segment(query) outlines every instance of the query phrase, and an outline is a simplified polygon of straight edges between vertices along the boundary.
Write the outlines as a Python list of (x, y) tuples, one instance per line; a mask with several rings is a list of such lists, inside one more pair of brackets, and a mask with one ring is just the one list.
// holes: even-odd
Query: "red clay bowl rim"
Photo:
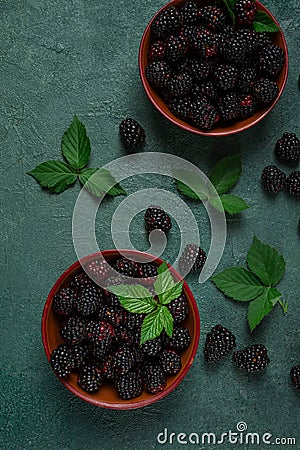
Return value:
[[(130, 403), (123, 401), (119, 403), (109, 403), (93, 399), (79, 392), (70, 384), (67, 381), (59, 379), (60, 382), (70, 391), (76, 396), (87, 402), (99, 407), (118, 410), (122, 410), (135, 409), (147, 406), (160, 400), (172, 392), (180, 383), (186, 375), (193, 363), (198, 347), (200, 336), (200, 317), (197, 304), (193, 294), (185, 280), (184, 281), (184, 288), (187, 293), (195, 315), (194, 328), (195, 326), (195, 340), (190, 357), (187, 361), (185, 366), (180, 374), (169, 387), (160, 393), (154, 395), (151, 398)], [(117, 256), (120, 252), (129, 256), (141, 255), (142, 256), (154, 256), (144, 252), (129, 250), (106, 250), (88, 255), (80, 260), (78, 260), (62, 273), (51, 289), (44, 306), (42, 318), (42, 340), (44, 348), (48, 361), (50, 360), (50, 352), (48, 346), (47, 332), (46, 329), (47, 318), (54, 294), (58, 288), (62, 283), (76, 268), (101, 254), (106, 257), (112, 257)], [(172, 273), (175, 277), (182, 278), (175, 269), (171, 268)], [(161, 263), (164, 261), (160, 258), (156, 258), (157, 262)]]
[(229, 136), (246, 130), (252, 127), (264, 119), (275, 106), (279, 100), (283, 92), (287, 82), (289, 65), (288, 58), (288, 49), (283, 31), (278, 21), (268, 9), (261, 3), (257, 0), (256, 2), (259, 8), (269, 15), (279, 28), (279, 32), (283, 43), (283, 47), (285, 55), (284, 78), (278, 96), (270, 106), (258, 117), (252, 122), (233, 130), (214, 132), (213, 130), (205, 132), (206, 131), (199, 130), (192, 128), (187, 124), (180, 123), (163, 110), (153, 97), (144, 73), (142, 63), (142, 58), (144, 51), (145, 41), (150, 29), (152, 23), (156, 16), (163, 10), (172, 4), (176, 5), (179, 0), (173, 0), (160, 8), (157, 12), (151, 19), (146, 28), (143, 34), (139, 50), (139, 66), (140, 76), (145, 90), (148, 97), (157, 110), (168, 120), (179, 127), (195, 134), (206, 136)]

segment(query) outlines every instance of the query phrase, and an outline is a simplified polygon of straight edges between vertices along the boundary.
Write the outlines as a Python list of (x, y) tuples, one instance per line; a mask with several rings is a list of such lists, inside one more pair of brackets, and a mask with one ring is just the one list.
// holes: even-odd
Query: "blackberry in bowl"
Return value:
[[(288, 73), (288, 51), (283, 33), (274, 17), (259, 1), (246, 0), (238, 0), (232, 10), (235, 20), (234, 24), (223, 0), (174, 0), (161, 8), (148, 24), (141, 41), (139, 55), (139, 66), (142, 82), (147, 95), (155, 107), (169, 120), (176, 125), (186, 130), (200, 135), (217, 136), (231, 135), (247, 129), (259, 122), (270, 112), (278, 101), (284, 89)], [(276, 32), (258, 32), (257, 23), (262, 13), (269, 20)]]

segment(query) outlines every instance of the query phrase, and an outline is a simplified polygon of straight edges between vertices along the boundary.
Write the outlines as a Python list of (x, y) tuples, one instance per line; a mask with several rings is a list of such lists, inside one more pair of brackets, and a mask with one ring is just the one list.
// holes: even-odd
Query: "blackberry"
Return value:
[(188, 61), (188, 68), (189, 72), (195, 81), (198, 82), (204, 81), (208, 79), (212, 71), (212, 65), (210, 60), (202, 60), (195, 58), (192, 59)]
[(67, 321), (65, 325), (61, 328), (60, 332), (61, 336), (65, 339), (68, 344), (76, 344), (80, 342), (84, 339), (85, 339), (87, 331), (87, 323), (85, 319), (80, 317), (75, 316), (71, 316)]
[(92, 285), (84, 289), (79, 294), (75, 304), (75, 308), (78, 313), (85, 317), (93, 315), (100, 307), (102, 303), (102, 297), (100, 289), (97, 287)]
[(279, 169), (275, 166), (274, 165), (272, 166), (267, 166), (263, 171), (261, 176), (262, 184), (265, 190), (272, 193), (276, 194), (285, 187), (286, 175)]
[(157, 266), (153, 263), (140, 263), (138, 266), (137, 272), (137, 276), (140, 278), (144, 278), (145, 281), (147, 281), (147, 279), (156, 277), (158, 275), (157, 270)]
[(124, 375), (124, 374), (129, 372), (134, 366), (136, 361), (135, 356), (135, 352), (130, 348), (126, 346), (119, 348), (113, 355), (115, 368), (118, 374), (120, 375)]
[(122, 344), (126, 343), (124, 344), (133, 345), (131, 344), (135, 343), (135, 336), (133, 330), (128, 329), (127, 324), (125, 325), (120, 325), (116, 330), (116, 339), (118, 343)]
[(90, 348), (88, 344), (84, 342), (83, 342), (79, 344), (72, 345), (71, 348), (74, 358), (75, 364), (75, 368), (78, 369), (82, 367), (88, 363), (90, 356)]
[(152, 43), (149, 49), (148, 56), (149, 61), (160, 61), (164, 59), (165, 55), (165, 43), (162, 41), (154, 41), (156, 42)]
[(100, 368), (94, 365), (88, 365), (83, 368), (78, 376), (77, 381), (78, 385), (85, 391), (89, 393), (94, 393), (98, 392), (103, 383), (101, 372)]
[(240, 111), (239, 99), (236, 93), (234, 92), (230, 92), (220, 97), (218, 103), (218, 109), (220, 113), (220, 116), (223, 121), (231, 121), (238, 118)]
[(148, 232), (158, 229), (164, 232), (164, 233), (168, 232), (172, 228), (172, 224), (170, 216), (162, 209), (158, 206), (151, 206), (146, 210), (145, 215), (145, 225)]
[(175, 375), (180, 372), (182, 366), (181, 361), (181, 357), (175, 351), (171, 350), (164, 350), (162, 354), (160, 356), (160, 361), (163, 371), (166, 375)]
[(219, 48), (220, 39), (218, 35), (208, 30), (200, 28), (197, 28), (194, 32), (191, 42), (191, 44), (193, 47), (202, 58), (210, 58), (218, 54)]
[(105, 260), (104, 258), (92, 261), (86, 265), (85, 269), (87, 273), (91, 276), (93, 280), (100, 282), (104, 280), (110, 275), (111, 269), (109, 265)]
[(106, 357), (102, 363), (101, 368), (101, 373), (103, 377), (104, 378), (108, 380), (114, 380), (116, 377), (116, 372), (115, 363), (113, 355), (110, 355)]
[(174, 114), (177, 118), (187, 121), (189, 118), (189, 114), (191, 105), (191, 101), (190, 98), (186, 97), (180, 98), (176, 97), (171, 100), (168, 105), (169, 109), (173, 115)]
[(104, 340), (103, 341), (99, 341), (97, 344), (93, 344), (91, 347), (91, 359), (97, 361), (99, 365), (103, 362), (104, 358), (108, 356), (110, 351), (111, 351), (112, 344), (108, 344), (108, 342)]
[(255, 18), (257, 10), (257, 6), (255, 2), (255, 0), (239, 0), (235, 3), (234, 7), (234, 11), (237, 23), (240, 25), (245, 26), (251, 26)]
[(153, 363), (149, 363), (144, 366), (142, 376), (143, 374), (143, 380), (145, 385), (146, 391), (152, 394), (156, 394), (164, 390), (166, 386), (166, 378), (165, 374), (162, 369), (161, 366), (152, 364)]
[(63, 378), (68, 376), (75, 367), (75, 362), (73, 353), (70, 347), (65, 344), (61, 344), (56, 348), (52, 351), (50, 358), (50, 364), (54, 372), (59, 378)]
[(237, 351), (233, 354), (232, 360), (238, 368), (244, 370), (248, 372), (255, 372), (260, 370), (264, 368), (269, 364), (270, 360), (267, 353), (267, 350), (264, 345), (260, 344), (261, 345), (253, 345), (243, 350)]
[(93, 343), (109, 348), (112, 344), (115, 333), (113, 326), (109, 323), (105, 321), (90, 321), (88, 325), (87, 338)]
[(197, 3), (191, 0), (183, 4), (184, 5), (180, 8), (180, 12), (182, 19), (183, 24), (196, 24), (198, 21), (198, 13), (199, 9)]
[(157, 355), (161, 352), (162, 346), (162, 341), (160, 336), (156, 338), (149, 340), (144, 343), (140, 345), (140, 349), (142, 350), (145, 355), (150, 356), (152, 357)]
[(231, 64), (220, 64), (215, 68), (214, 73), (214, 77), (215, 83), (218, 89), (220, 89), (223, 91), (227, 91), (233, 89), (237, 83), (238, 79), (238, 68)]
[(182, 24), (182, 19), (180, 13), (177, 8), (173, 6), (169, 6), (169, 7), (165, 9), (158, 14), (153, 21), (151, 25), (151, 31), (154, 36), (158, 38), (165, 38), (169, 35), (179, 30)]
[(201, 101), (197, 101), (193, 103), (190, 112), (190, 118), (194, 124), (194, 125), (203, 130), (207, 131), (213, 128), (213, 126), (218, 122), (219, 118), (218, 114), (214, 106), (208, 103), (202, 99)]
[(257, 33), (258, 43), (258, 48), (261, 49), (266, 48), (268, 45), (272, 44), (272, 33), (264, 32), (259, 32)]
[(70, 287), (78, 291), (79, 291), (86, 288), (91, 286), (93, 283), (92, 281), (85, 272), (81, 272), (81, 273), (76, 274), (70, 284)]
[(236, 33), (227, 39), (223, 40), (220, 46), (220, 53), (223, 58), (225, 62), (234, 63), (243, 63), (246, 57), (248, 49), (247, 46), (247, 42), (244, 37)]
[(191, 95), (196, 98), (200, 96), (200, 97), (203, 96), (207, 98), (213, 103), (217, 100), (218, 96), (218, 92), (212, 81), (209, 80), (198, 85), (193, 86), (195, 87), (191, 90)]
[(260, 44), (259, 39), (259, 33), (258, 33), (251, 29), (246, 28), (242, 28), (242, 29), (236, 31), (236, 36), (238, 40), (242, 39), (246, 42), (247, 48), (247, 53), (252, 54), (258, 50)]
[(206, 27), (213, 30), (218, 30), (223, 28), (226, 22), (226, 17), (222, 9), (218, 7), (209, 5), (199, 9), (199, 13), (198, 14), (201, 20), (204, 22)]
[(141, 147), (145, 141), (146, 135), (144, 130), (138, 122), (131, 118), (127, 118), (122, 121), (119, 127), (120, 136), (123, 143), (126, 147), (130, 148), (134, 148)]
[(195, 40), (195, 34), (199, 31), (199, 27), (198, 27), (194, 25), (184, 25), (180, 33), (180, 36), (182, 36), (188, 40), (189, 45), (192, 45), (192, 47)]
[(194, 244), (188, 244), (185, 248), (179, 260), (179, 270), (183, 273), (189, 272), (190, 270), (194, 271), (201, 270), (206, 262), (207, 257), (205, 251), (201, 248)]
[(108, 322), (116, 328), (122, 324), (124, 320), (124, 310), (120, 308), (116, 308), (115, 306), (105, 305), (103, 306), (102, 306), (99, 312), (98, 318), (101, 320), (107, 321)]
[(52, 308), (56, 315), (62, 318), (66, 318), (72, 314), (74, 307), (75, 298), (74, 296), (74, 292), (72, 289), (68, 288), (62, 288), (58, 293), (54, 295), (52, 304)]
[(165, 336), (164, 338), (166, 346), (171, 348), (172, 349), (180, 351), (185, 350), (190, 345), (191, 339), (190, 333), (188, 328), (181, 327), (177, 326), (179, 327), (174, 327), (173, 334), (171, 338), (166, 335)]
[[(103, 297), (107, 304), (107, 305), (116, 307), (120, 307), (120, 303), (117, 296), (111, 292), (107, 289), (103, 289)], [(116, 275), (109, 277), (106, 281), (106, 285), (107, 287), (111, 286), (115, 286), (123, 284), (123, 277), (120, 275)]]
[(191, 75), (190, 76), (188, 72), (184, 72), (176, 74), (170, 79), (170, 80), (168, 84), (168, 90), (171, 96), (175, 97), (180, 96), (184, 96), (188, 93), (192, 86), (193, 82)]
[(121, 274), (128, 277), (135, 277), (137, 274), (137, 266), (136, 262), (124, 257), (123, 257), (119, 259), (118, 259), (115, 264), (115, 269)]
[(116, 381), (115, 385), (118, 393), (121, 399), (126, 400), (130, 400), (139, 396), (142, 392), (143, 387), (142, 386), (142, 380), (141, 376), (139, 372), (129, 372), (119, 377)]
[(212, 329), (207, 335), (204, 350), (204, 357), (207, 362), (218, 362), (226, 355), (236, 346), (236, 342), (235, 337), (229, 330), (219, 324), (212, 328)]
[(300, 389), (300, 365), (296, 366), (291, 369), (290, 375), (292, 383), (295, 388)]
[(274, 77), (280, 72), (284, 65), (285, 61), (285, 55), (283, 49), (276, 45), (271, 44), (262, 50), (259, 56), (259, 69), (263, 72), (268, 76)]
[(164, 61), (153, 61), (146, 67), (145, 72), (146, 77), (148, 81), (154, 88), (158, 89), (162, 89), (166, 88), (170, 79), (172, 75), (172, 73), (171, 69), (168, 64)]
[(240, 98), (240, 118), (243, 120), (250, 117), (254, 115), (257, 109), (257, 102), (254, 97), (250, 94), (247, 95)]
[(277, 82), (272, 81), (268, 79), (261, 78), (253, 84), (252, 88), (252, 92), (254, 96), (259, 102), (263, 104), (267, 104), (271, 103), (276, 99), (279, 94), (279, 89), (276, 83)]
[(182, 36), (169, 36), (165, 42), (165, 56), (166, 60), (170, 62), (174, 62), (179, 60), (184, 56), (188, 49), (188, 39)]
[(277, 157), (281, 160), (293, 163), (299, 163), (300, 159), (300, 141), (297, 136), (293, 133), (284, 133), (282, 137), (277, 142), (275, 148), (275, 152)]
[(173, 300), (169, 303), (168, 308), (174, 320), (174, 323), (180, 323), (184, 321), (187, 318), (189, 310), (188, 303), (186, 298), (184, 294), (182, 293), (179, 297)]
[(126, 324), (127, 329), (131, 331), (139, 329), (142, 325), (145, 316), (144, 314), (132, 313), (126, 311), (125, 326)]
[(294, 171), (287, 177), (286, 182), (286, 188), (289, 193), (293, 195), (300, 195), (300, 171)]
[(255, 67), (248, 66), (244, 66), (239, 70), (239, 74), (237, 84), (237, 88), (243, 93), (249, 93), (251, 90), (252, 83), (254, 82), (257, 77), (257, 72), (255, 68)]

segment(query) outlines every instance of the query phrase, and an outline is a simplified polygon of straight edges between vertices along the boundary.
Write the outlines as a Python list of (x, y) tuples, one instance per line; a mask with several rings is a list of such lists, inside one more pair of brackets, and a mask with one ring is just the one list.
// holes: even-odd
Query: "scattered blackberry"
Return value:
[(202, 99), (198, 99), (198, 101), (193, 102), (190, 112), (190, 118), (193, 123), (198, 127), (203, 130), (207, 131), (213, 128), (213, 126), (219, 121), (219, 116), (214, 106), (210, 104), (206, 101)]
[(208, 30), (200, 28), (197, 28), (194, 32), (193, 36), (191, 40), (191, 44), (193, 47), (199, 54), (203, 58), (210, 58), (218, 54), (219, 48), (219, 36), (216, 34)]
[(179, 60), (184, 56), (187, 51), (188, 47), (188, 39), (182, 36), (170, 36), (165, 42), (165, 58), (170, 62), (174, 62)]
[(277, 82), (272, 81), (268, 79), (261, 78), (253, 84), (252, 88), (252, 92), (254, 96), (260, 103), (264, 104), (268, 104), (274, 101), (279, 94), (279, 89), (276, 83)]
[(91, 276), (93, 280), (100, 282), (104, 280), (110, 275), (111, 269), (109, 265), (104, 258), (96, 260), (89, 262), (85, 268), (86, 272)]
[(240, 108), (239, 99), (236, 93), (234, 92), (230, 92), (220, 97), (218, 103), (218, 109), (220, 113), (220, 116), (223, 121), (231, 121), (238, 118), (240, 113)]
[(61, 289), (58, 293), (54, 295), (52, 304), (52, 308), (55, 313), (61, 318), (65, 318), (71, 315), (73, 311), (74, 307), (75, 298), (74, 297), (74, 292), (72, 289), (68, 288), (63, 288), (65, 289)]
[(300, 389), (300, 365), (296, 366), (291, 369), (290, 375), (292, 383), (295, 388)]
[(250, 94), (247, 95), (240, 98), (240, 116), (243, 120), (250, 117), (254, 115), (257, 109), (257, 102), (254, 97)]
[(188, 1), (185, 3), (183, 5), (180, 9), (180, 13), (182, 18), (183, 24), (196, 24), (198, 21), (198, 11), (199, 9), (197, 3), (191, 0), (192, 1)]
[(124, 320), (124, 310), (120, 308), (116, 308), (115, 306), (105, 305), (104, 306), (103, 305), (99, 311), (98, 319), (103, 320), (108, 322), (116, 328), (122, 324)]
[(212, 329), (207, 335), (204, 350), (204, 357), (207, 362), (220, 362), (221, 358), (228, 354), (236, 345), (235, 336), (226, 328), (219, 324), (212, 328)]
[(198, 14), (201, 19), (209, 29), (216, 30), (223, 28), (226, 22), (226, 17), (222, 9), (218, 7), (209, 5), (207, 6), (203, 6), (205, 7), (199, 9), (199, 13)]
[(253, 345), (243, 350), (234, 352), (232, 360), (238, 368), (244, 370), (248, 372), (255, 372), (260, 370), (264, 368), (269, 364), (270, 360), (267, 353), (267, 350), (264, 345), (260, 344), (261, 345)]
[(231, 64), (220, 64), (215, 68), (214, 73), (214, 77), (215, 83), (218, 89), (225, 91), (232, 90), (235, 86), (237, 84), (238, 78), (238, 71), (237, 67)]
[(164, 232), (165, 233), (169, 231), (172, 227), (172, 223), (170, 217), (164, 210), (157, 206), (151, 206), (146, 210), (145, 215), (145, 225), (148, 232), (158, 229)]
[(240, 25), (247, 26), (251, 26), (255, 18), (257, 10), (257, 6), (255, 2), (255, 0), (239, 0), (235, 3), (234, 7), (234, 11), (237, 23)]
[(275, 166), (267, 166), (263, 171), (261, 177), (262, 182), (264, 189), (268, 191), (276, 194), (285, 187), (286, 175), (279, 169)]
[(61, 328), (60, 332), (62, 337), (65, 339), (68, 344), (76, 344), (80, 342), (84, 339), (85, 339), (87, 331), (87, 321), (83, 318), (75, 316), (71, 316), (67, 321), (65, 325)]
[(152, 357), (157, 355), (161, 352), (162, 346), (162, 341), (160, 336), (156, 338), (148, 341), (147, 341), (141, 345), (140, 344), (140, 348), (143, 352), (145, 354)]
[(123, 257), (119, 259), (118, 259), (115, 264), (115, 269), (121, 274), (128, 277), (135, 277), (137, 274), (137, 266), (136, 262), (127, 258)]
[(237, 64), (243, 63), (246, 57), (248, 49), (247, 42), (244, 37), (236, 33), (234, 35), (225, 40), (221, 41), (220, 49), (220, 53), (223, 58), (225, 62), (234, 63), (239, 63)]
[(94, 365), (88, 365), (83, 368), (78, 376), (77, 381), (78, 385), (85, 391), (89, 393), (94, 393), (98, 392), (103, 383), (101, 372), (100, 368)]
[(149, 363), (144, 366), (143, 373), (142, 372), (144, 384), (145, 382), (146, 391), (152, 394), (156, 394), (164, 390), (166, 386), (166, 378), (165, 374), (162, 369), (161, 366), (152, 364), (153, 363)]
[(170, 101), (168, 106), (170, 111), (178, 118), (186, 121), (187, 120), (189, 119), (189, 115), (191, 103), (190, 99), (187, 97), (180, 98), (176, 97), (178, 98), (174, 98)]
[(129, 372), (134, 366), (136, 361), (135, 356), (135, 352), (130, 348), (126, 346), (124, 346), (120, 348), (113, 354), (115, 369), (119, 375), (124, 375), (124, 374)]
[(92, 342), (98, 345), (99, 344), (103, 344), (103, 346), (109, 348), (112, 344), (115, 333), (113, 326), (109, 323), (104, 321), (90, 321), (88, 325), (87, 338)]
[(274, 77), (280, 72), (284, 65), (285, 61), (285, 55), (283, 49), (276, 45), (272, 44), (262, 50), (259, 56), (259, 69), (263, 72), (268, 76)]
[(187, 318), (189, 310), (187, 300), (184, 294), (181, 294), (179, 297), (173, 300), (169, 303), (168, 308), (174, 320), (174, 323), (180, 323), (184, 321)]
[(115, 363), (113, 355), (110, 355), (106, 357), (102, 363), (101, 368), (101, 373), (104, 379), (110, 380), (114, 380), (116, 377), (116, 372)]
[(286, 182), (286, 188), (289, 193), (293, 195), (300, 195), (300, 171), (294, 171), (287, 177)]
[(171, 69), (166, 62), (162, 61), (153, 61), (146, 67), (145, 72), (146, 77), (149, 83), (154, 87), (160, 90), (166, 88), (170, 79), (172, 75), (172, 73)]
[(191, 75), (190, 76), (188, 72), (184, 72), (176, 74), (170, 79), (170, 80), (168, 84), (168, 90), (171, 96), (175, 97), (180, 96), (185, 96), (190, 90), (192, 86), (193, 82)]
[(278, 140), (275, 147), (275, 152), (277, 157), (281, 160), (293, 163), (299, 163), (300, 159), (300, 141), (297, 136), (293, 133), (284, 133), (281, 139)]
[(179, 270), (183, 273), (189, 272), (190, 270), (195, 271), (202, 269), (206, 261), (206, 255), (205, 251), (201, 248), (194, 244), (188, 244), (185, 248), (179, 260)]
[(50, 361), (51, 366), (56, 375), (60, 378), (67, 377), (75, 367), (75, 363), (74, 356), (70, 347), (65, 344), (62, 344), (55, 348), (51, 354)]
[(162, 354), (160, 356), (160, 362), (162, 366), (163, 372), (167, 375), (175, 375), (180, 372), (182, 366), (181, 361), (181, 357), (175, 351), (171, 350), (164, 350)]
[(212, 71), (212, 65), (210, 60), (202, 60), (195, 58), (192, 59), (188, 61), (188, 68), (189, 72), (195, 81), (198, 82), (204, 81), (208, 79)]
[(86, 288), (91, 286), (93, 283), (92, 281), (85, 272), (82, 272), (78, 274), (74, 276), (74, 277), (70, 284), (70, 287), (74, 289), (79, 291)]
[(77, 369), (81, 368), (85, 365), (86, 365), (89, 360), (90, 356), (90, 348), (88, 344), (84, 342), (81, 342), (83, 343), (73, 345), (71, 348), (74, 358), (75, 363), (75, 367), (73, 368)]
[(179, 30), (182, 24), (182, 18), (177, 8), (173, 6), (169, 6), (158, 14), (153, 21), (151, 25), (151, 33), (158, 38), (165, 38), (171, 34)]
[(176, 350), (181, 351), (187, 348), (189, 345), (191, 341), (190, 333), (188, 328), (181, 327), (177, 326), (179, 327), (174, 327), (173, 334), (171, 338), (166, 335), (164, 337), (165, 344), (172, 349)]
[(149, 49), (148, 56), (149, 61), (160, 61), (164, 59), (165, 55), (165, 43), (162, 41), (154, 41), (156, 42), (152, 43)]
[(131, 148), (135, 148), (140, 147), (144, 144), (146, 136), (144, 130), (135, 120), (131, 118), (127, 118), (122, 121), (119, 127), (120, 136), (123, 143), (126, 147)]
[(116, 381), (115, 385), (119, 395), (121, 399), (126, 400), (130, 400), (139, 396), (142, 392), (143, 387), (142, 386), (142, 380), (141, 376), (139, 372), (129, 372), (119, 377)]
[(100, 307), (102, 303), (102, 298), (100, 289), (97, 287), (92, 285), (89, 287), (87, 287), (80, 292), (76, 301), (75, 306), (76, 311), (83, 316), (86, 317), (93, 315)]
[(239, 74), (237, 85), (238, 89), (243, 93), (249, 93), (251, 90), (252, 83), (256, 80), (257, 76), (257, 72), (255, 68), (249, 66), (245, 66), (241, 68), (240, 67)]

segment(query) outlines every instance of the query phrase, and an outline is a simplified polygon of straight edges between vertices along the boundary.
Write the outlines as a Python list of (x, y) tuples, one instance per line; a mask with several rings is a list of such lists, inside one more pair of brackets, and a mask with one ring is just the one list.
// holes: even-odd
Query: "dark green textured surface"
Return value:
[[(154, 110), (143, 92), (137, 66), (137, 55), (140, 38), (148, 20), (164, 1), (135, 0), (124, 2), (69, 0), (1, 0), (0, 56), (1, 98), (0, 106), (1, 240), (1, 382), (2, 430), (0, 447), (4, 449), (98, 449), (161, 448), (156, 442), (156, 435), (167, 426), (170, 432), (214, 432), (219, 434), (235, 428), (238, 421), (247, 421), (249, 431), (270, 432), (275, 436), (296, 437), (300, 448), (299, 421), (299, 395), (289, 384), (289, 369), (300, 362), (299, 308), (299, 201), (283, 193), (273, 199), (261, 191), (259, 179), (262, 168), (274, 161), (273, 149), (276, 140), (285, 130), (300, 133), (299, 116), (300, 95), (297, 84), (299, 72), (300, 22), (298, 0), (278, 1), (266, 0), (265, 4), (279, 20), (285, 32), (290, 54), (290, 74), (285, 92), (276, 108), (261, 124), (243, 134), (221, 140), (193, 136), (171, 125)], [(252, 207), (242, 215), (228, 221), (228, 241), (219, 269), (244, 262), (253, 234), (276, 247), (286, 258), (287, 272), (279, 287), (290, 304), (290, 311), (285, 318), (278, 306), (251, 337), (247, 329), (245, 306), (228, 301), (208, 282), (200, 287), (192, 276), (188, 279), (198, 302), (202, 325), (200, 346), (194, 365), (183, 383), (167, 398), (143, 410), (120, 412), (98, 409), (72, 396), (54, 377), (46, 360), (41, 342), (40, 323), (44, 301), (54, 281), (76, 258), (72, 243), (71, 226), (73, 207), (80, 189), (79, 185), (56, 197), (45, 192), (25, 173), (44, 160), (60, 158), (60, 138), (75, 112), (86, 125), (93, 147), (91, 163), (97, 167), (125, 154), (118, 137), (118, 123), (128, 115), (135, 117), (147, 129), (146, 151), (162, 151), (184, 157), (207, 171), (221, 156), (243, 151), (244, 175), (235, 189)], [(251, 377), (235, 371), (228, 360), (215, 367), (206, 367), (202, 357), (204, 336), (218, 321), (231, 328), (237, 337), (240, 348), (254, 342), (262, 342), (268, 347), (272, 363), (265, 372)], [(110, 218), (121, 199), (104, 201), (97, 219), (98, 242), (102, 249), (111, 247)], [(158, 185), (176, 192), (171, 180), (138, 177), (123, 183), (130, 194), (140, 188)], [(202, 209), (189, 202), (200, 224), (203, 247), (209, 247), (209, 227)], [(141, 220), (133, 224), (133, 241), (141, 249), (148, 248)], [(171, 234), (166, 254), (171, 260), (177, 254), (179, 234), (175, 229)], [(252, 448), (240, 443), (232, 448)], [(178, 443), (167, 448), (182, 448)]]

